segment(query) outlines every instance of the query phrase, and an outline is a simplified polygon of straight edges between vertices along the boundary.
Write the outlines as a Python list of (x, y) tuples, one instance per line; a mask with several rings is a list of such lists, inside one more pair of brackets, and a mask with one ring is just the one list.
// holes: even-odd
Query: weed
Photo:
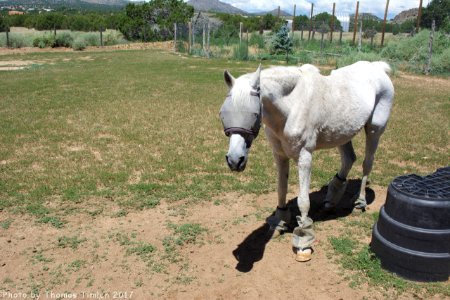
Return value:
[(40, 251), (36, 253), (33, 257), (34, 260), (38, 262), (47, 263), (51, 262), (54, 260), (51, 258), (47, 258), (43, 256), (42, 251)]
[(144, 283), (142, 279), (143, 278), (140, 278), (135, 281), (135, 286), (138, 287), (142, 287)]
[(86, 261), (77, 259), (70, 263), (67, 267), (67, 271), (77, 272), (78, 271), (86, 264)]
[(180, 246), (184, 245), (185, 244), (195, 244), (199, 235), (207, 231), (207, 229), (202, 227), (200, 224), (191, 224), (189, 223), (185, 224), (181, 224), (181, 225), (169, 223), (168, 227), (173, 230), (176, 237), (175, 239), (175, 243)]
[(128, 215), (128, 211), (121, 209), (123, 210), (121, 210), (118, 211), (111, 216), (115, 217), (123, 217)]
[(77, 249), (79, 245), (87, 240), (88, 239), (84, 238), (80, 239), (79, 237), (75, 236), (71, 237), (63, 236), (62, 237), (58, 237), (58, 247), (64, 248), (68, 247), (75, 250), (76, 249)]
[(4, 220), (5, 221), (0, 221), (0, 227), (5, 230), (9, 229), (10, 225), (13, 223), (13, 219), (9, 219), (11, 218)]
[(147, 261), (148, 261), (156, 250), (156, 248), (152, 245), (147, 243), (141, 242), (129, 248), (126, 251), (128, 255), (133, 254), (139, 256), (142, 260)]
[(99, 208), (101, 209), (90, 210), (92, 211), (87, 211), (87, 212), (91, 217), (95, 217), (99, 215), (103, 212), (103, 209)]
[[(363, 235), (367, 236), (370, 232), (370, 228), (365, 228), (365, 233), (363, 234), (359, 231), (353, 231), (351, 235), (346, 235), (338, 237), (330, 237), (329, 241), (334, 251), (338, 256), (338, 261), (344, 269), (352, 271), (349, 277), (351, 287), (355, 288), (363, 284), (367, 283), (372, 286), (381, 287), (385, 290), (397, 293), (411, 292), (414, 293), (423, 293), (427, 296), (435, 294), (441, 294), (446, 296), (450, 296), (450, 287), (444, 283), (424, 284), (416, 283), (404, 280), (396, 275), (383, 269), (380, 261), (372, 251), (369, 246), (360, 242)], [(366, 219), (372, 219), (378, 215), (374, 214), (372, 216), (364, 217), (360, 217), (359, 224), (364, 223)], [(349, 224), (346, 224), (347, 231), (349, 231)], [(354, 226), (358, 223), (350, 223)]]
[(64, 227), (65, 222), (60, 219), (60, 218), (53, 216), (42, 216), (38, 221), (39, 223), (50, 224), (54, 227), (59, 229)]

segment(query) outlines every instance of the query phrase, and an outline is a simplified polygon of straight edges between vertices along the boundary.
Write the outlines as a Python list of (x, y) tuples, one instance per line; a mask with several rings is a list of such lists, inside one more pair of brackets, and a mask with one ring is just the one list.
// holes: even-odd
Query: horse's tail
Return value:
[(392, 69), (391, 68), (386, 62), (382, 61), (378, 61), (376, 62), (372, 62), (372, 64), (378, 68), (382, 69), (385, 73), (390, 74), (391, 74)]

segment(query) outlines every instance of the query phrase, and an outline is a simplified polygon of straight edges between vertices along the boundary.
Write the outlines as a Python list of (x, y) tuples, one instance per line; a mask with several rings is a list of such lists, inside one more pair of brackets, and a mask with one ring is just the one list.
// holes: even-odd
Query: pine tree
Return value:
[(289, 31), (286, 25), (283, 25), (280, 29), (276, 34), (272, 42), (272, 47), (275, 53), (277, 54), (282, 53), (286, 55), (286, 62), (288, 62), (289, 58), (289, 54), (292, 53), (293, 47), (293, 43), (290, 37), (289, 36)]

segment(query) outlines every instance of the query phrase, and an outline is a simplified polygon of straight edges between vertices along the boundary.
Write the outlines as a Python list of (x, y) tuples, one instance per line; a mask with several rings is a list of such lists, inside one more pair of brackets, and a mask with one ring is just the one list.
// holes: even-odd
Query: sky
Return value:
[[(311, 3), (314, 3), (314, 11), (318, 13), (323, 12), (332, 12), (333, 1), (336, 3), (336, 14), (347, 14), (354, 13), (356, 8), (356, 0), (219, 0), (232, 5), (243, 10), (251, 13), (255, 12), (268, 11), (281, 7), (281, 9), (293, 14), (293, 8), (295, 3), (297, 7), (296, 15), (302, 14), (309, 15), (311, 7)], [(360, 0), (359, 12), (370, 12), (383, 19), (386, 4), (386, 0)], [(388, 14), (388, 19), (392, 19), (397, 14), (404, 10), (419, 7), (420, 0), (390, 0)], [(423, 0), (423, 5), (425, 8), (430, 0)]]

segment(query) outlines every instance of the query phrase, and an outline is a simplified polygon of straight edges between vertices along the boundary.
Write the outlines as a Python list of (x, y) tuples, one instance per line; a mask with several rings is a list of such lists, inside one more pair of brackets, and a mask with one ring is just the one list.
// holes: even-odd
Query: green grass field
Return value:
[[(88, 52), (6, 54), (0, 56), (3, 65), (13, 64), (18, 60), (34, 61), (26, 69), (15, 71), (0, 71), (0, 210), (11, 216), (32, 215), (38, 223), (45, 223), (61, 229), (71, 215), (86, 213), (92, 216), (108, 213), (104, 211), (112, 202), (122, 208), (113, 217), (121, 218), (131, 212), (156, 207), (162, 202), (190, 205), (212, 202), (215, 196), (236, 191), (242, 194), (261, 194), (276, 191), (275, 169), (270, 148), (263, 134), (259, 136), (252, 147), (246, 172), (231, 174), (223, 160), (229, 143), (222, 131), (218, 113), (227, 91), (223, 78), (223, 70), (228, 69), (236, 76), (255, 70), (258, 63), (189, 58), (165, 52), (149, 51)], [(450, 101), (448, 91), (449, 81), (445, 78), (432, 78), (398, 73), (392, 77), (396, 91), (395, 103), (388, 128), (381, 141), (370, 180), (374, 185), (386, 187), (394, 177), (407, 173), (427, 174), (449, 164)], [(313, 160), (312, 188), (320, 188), (332, 178), (340, 164), (337, 150), (315, 152)], [(359, 134), (354, 143), (358, 159), (350, 174), (352, 178), (360, 178), (364, 149), (364, 137)], [(153, 245), (136, 242), (130, 243), (127, 251), (152, 262)], [(166, 256), (174, 258), (174, 245), (190, 242), (176, 237), (164, 243)], [(75, 236), (58, 242), (74, 248), (84, 240)], [(290, 179), (291, 191), (296, 191), (297, 179), (296, 167), (292, 166)], [(204, 231), (192, 225), (184, 238)], [(176, 234), (186, 229), (181, 225), (168, 225)], [(2, 219), (2, 228), (6, 231), (14, 219)], [(84, 260), (73, 261), (73, 269), (83, 268)], [(338, 249), (340, 240), (335, 240), (332, 245)]]
[[(1, 73), (0, 151), (1, 169), (0, 207), (44, 215), (53, 210), (44, 203), (58, 203), (56, 211), (92, 199), (110, 198), (126, 206), (142, 208), (160, 199), (171, 201), (186, 199), (193, 201), (207, 201), (214, 195), (231, 191), (250, 193), (263, 193), (275, 189), (275, 174), (270, 149), (263, 135), (254, 143), (247, 172), (232, 175), (225, 166), (224, 155), (227, 149), (227, 140), (222, 132), (218, 111), (226, 93), (221, 73), (227, 68), (236, 75), (252, 71), (256, 63), (240, 63), (218, 60), (188, 59), (158, 51), (130, 52), (26, 54), (27, 60), (44, 61), (25, 70)], [(378, 151), (372, 181), (380, 185), (386, 185), (397, 175), (411, 172), (426, 173), (448, 164), (448, 150), (449, 100), (445, 82), (429, 85), (426, 77), (414, 77), (409, 79), (395, 78), (396, 95), (392, 118)], [(317, 152), (314, 158), (313, 187), (320, 187), (330, 179), (339, 165), (337, 150)], [(355, 143), (360, 159), (363, 151), (363, 140), (360, 135)], [(359, 160), (350, 175), (359, 177)], [(2, 56), (1, 60), (15, 60), (16, 56)], [(290, 182), (297, 182), (294, 173)]]

